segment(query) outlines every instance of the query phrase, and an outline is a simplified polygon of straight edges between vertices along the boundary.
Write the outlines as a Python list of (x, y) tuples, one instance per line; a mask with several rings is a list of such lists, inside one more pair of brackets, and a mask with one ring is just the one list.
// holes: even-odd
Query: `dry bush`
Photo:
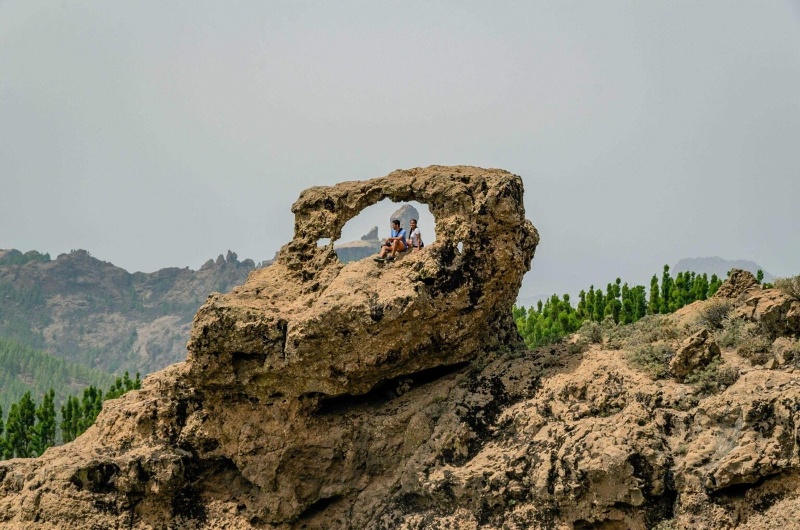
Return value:
[(745, 338), (739, 345), (736, 352), (742, 357), (749, 360), (753, 364), (763, 364), (773, 357), (772, 352), (772, 341), (768, 336), (761, 334), (756, 334)]
[(673, 319), (666, 315), (648, 315), (633, 324), (618, 326), (607, 331), (609, 338), (609, 342), (618, 342), (621, 348), (629, 349), (641, 345), (661, 341), (674, 341), (683, 335), (678, 328)]
[(583, 338), (591, 343), (597, 344), (603, 342), (603, 330), (600, 324), (596, 322), (587, 320), (583, 322), (577, 333)]
[(732, 348), (737, 347), (744, 341), (758, 334), (758, 328), (757, 324), (738, 318), (728, 316), (723, 319), (722, 327), (714, 333), (714, 339), (721, 348)]
[(669, 370), (669, 364), (675, 353), (665, 342), (657, 342), (655, 343), (647, 343), (638, 345), (628, 350), (626, 357), (631, 366), (646, 373), (653, 379), (658, 379), (667, 377)]
[(769, 334), (756, 323), (729, 316), (723, 319), (722, 328), (715, 332), (714, 339), (721, 348), (736, 348), (738, 354), (742, 357), (749, 360), (753, 365), (766, 363), (772, 356), (772, 347), (773, 341)]
[(739, 370), (734, 366), (723, 362), (721, 358), (716, 358), (704, 368), (696, 370), (686, 376), (685, 382), (694, 386), (703, 394), (711, 394), (725, 389), (735, 383), (739, 376)]
[(779, 289), (790, 298), (794, 300), (800, 301), (800, 275), (799, 275), (787, 278), (780, 278), (776, 279), (774, 286)]
[(710, 329), (722, 329), (724, 321), (730, 313), (732, 309), (732, 305), (729, 301), (722, 299), (711, 299), (704, 304), (699, 311), (699, 322)]

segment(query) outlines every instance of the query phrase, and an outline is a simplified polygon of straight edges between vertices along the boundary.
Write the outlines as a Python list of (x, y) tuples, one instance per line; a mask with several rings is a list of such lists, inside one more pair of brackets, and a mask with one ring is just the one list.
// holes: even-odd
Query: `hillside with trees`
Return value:
[(533, 348), (555, 342), (575, 332), (587, 321), (600, 323), (608, 319), (616, 324), (632, 324), (646, 315), (671, 313), (697, 300), (704, 300), (713, 295), (724, 280), (716, 275), (699, 274), (690, 271), (677, 273), (675, 277), (671, 276), (669, 266), (665, 264), (660, 278), (654, 273), (648, 288), (642, 285), (629, 286), (618, 278), (603, 289), (592, 286), (580, 292), (578, 302), (574, 305), (569, 295), (565, 294), (561, 297), (555, 294), (544, 302), (539, 301), (535, 307), (514, 307), (513, 314), (518, 330), (529, 348)]
[(243, 282), (256, 265), (251, 259), (240, 261), (233, 251), (208, 261), (196, 272), (187, 268), (167, 268), (151, 273), (130, 273), (110, 263), (95, 259), (88, 251), (76, 250), (53, 259), (49, 255), (33, 251), (25, 253), (15, 250), (0, 250), (0, 336), (78, 364), (112, 373), (131, 372), (149, 373), (185, 358), (190, 325), (195, 313), (211, 292), (224, 292)]
[[(92, 385), (85, 389), (81, 394), (69, 395), (60, 406), (54, 390), (50, 389), (42, 394), (42, 399), (38, 403), (34, 400), (30, 391), (26, 391), (18, 401), (10, 404), (7, 415), (3, 413), (4, 409), (0, 406), (0, 460), (12, 458), (26, 458), (39, 456), (49, 447), (74, 440), (95, 422), (105, 400), (117, 398), (127, 392), (142, 387), (138, 373), (133, 380), (126, 371), (122, 378), (117, 378), (106, 391)], [(60, 408), (60, 420), (56, 412)]]
[(65, 399), (67, 395), (78, 392), (91, 385), (105, 387), (114, 383), (115, 379), (113, 375), (101, 370), (93, 369), (81, 364), (67, 361), (52, 354), (36, 349), (13, 340), (0, 337), (0, 407), (8, 412), (11, 403), (17, 401), (26, 391), (36, 396), (42, 395), (52, 389), (58, 397), (59, 402)]

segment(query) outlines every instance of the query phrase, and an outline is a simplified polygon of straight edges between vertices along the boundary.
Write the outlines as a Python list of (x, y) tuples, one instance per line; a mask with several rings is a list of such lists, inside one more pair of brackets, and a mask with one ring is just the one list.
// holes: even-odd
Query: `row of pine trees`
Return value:
[[(573, 306), (569, 295), (553, 295), (544, 302), (540, 300), (534, 308), (515, 307), (513, 314), (518, 330), (528, 347), (532, 348), (552, 343), (577, 331), (585, 321), (603, 322), (607, 318), (618, 324), (630, 324), (647, 315), (671, 313), (692, 302), (706, 299), (714, 294), (724, 281), (716, 275), (698, 274), (691, 272), (680, 272), (673, 278), (670, 273), (669, 266), (665, 265), (660, 279), (655, 273), (651, 279), (649, 291), (642, 285), (629, 286), (618, 278), (614, 283), (609, 283), (605, 290), (593, 286), (580, 292), (577, 306)], [(764, 274), (759, 274), (759, 281)]]
[(70, 395), (60, 408), (61, 421), (57, 422), (56, 414), (55, 393), (52, 389), (46, 392), (37, 406), (28, 390), (18, 402), (11, 404), (7, 417), (4, 422), (2, 407), (0, 407), (0, 459), (36, 457), (41, 455), (48, 447), (72, 441), (92, 425), (100, 411), (105, 400), (117, 398), (128, 391), (141, 388), (141, 382), (139, 373), (133, 380), (126, 371), (122, 378), (117, 378), (106, 393), (94, 386), (84, 389), (81, 397)]

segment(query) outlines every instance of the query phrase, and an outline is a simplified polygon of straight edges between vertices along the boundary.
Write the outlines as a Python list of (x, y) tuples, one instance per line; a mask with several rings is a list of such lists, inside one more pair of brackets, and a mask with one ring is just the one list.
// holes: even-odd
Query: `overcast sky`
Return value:
[(0, 248), (34, 249), (56, 255), (79, 247), (128, 270), (149, 272), (166, 266), (195, 267), (231, 248), (243, 259), (265, 260), (292, 237), (291, 205), (305, 187), (382, 176), (393, 170), (435, 164), (462, 164), (503, 168), (524, 177), (526, 212), (543, 237), (525, 287), (530, 293), (568, 292), (616, 278), (645, 283), (651, 274), (683, 257), (715, 256), (754, 260), (776, 275), (800, 274), (800, 5), (799, 1), (591, 1), (217, 2), (0, 0)]

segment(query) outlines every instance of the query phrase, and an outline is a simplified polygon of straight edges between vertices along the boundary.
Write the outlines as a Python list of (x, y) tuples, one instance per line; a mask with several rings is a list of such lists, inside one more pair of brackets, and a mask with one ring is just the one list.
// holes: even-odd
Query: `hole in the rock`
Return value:
[(461, 254), (463, 251), (463, 242), (459, 241), (456, 248), (457, 248), (458, 253)]
[(380, 251), (381, 243), (390, 235), (391, 219), (398, 218), (401, 222), (401, 227), (410, 236), (410, 219), (417, 219), (417, 226), (420, 231), (424, 246), (428, 246), (436, 240), (435, 219), (427, 205), (416, 201), (404, 202), (395, 202), (389, 199), (385, 199), (364, 209), (344, 226), (341, 237), (333, 244), (339, 260), (346, 263), (374, 256)]
[(330, 245), (331, 239), (329, 238), (320, 238), (317, 243), (318, 248), (319, 247), (325, 247), (329, 245)]

